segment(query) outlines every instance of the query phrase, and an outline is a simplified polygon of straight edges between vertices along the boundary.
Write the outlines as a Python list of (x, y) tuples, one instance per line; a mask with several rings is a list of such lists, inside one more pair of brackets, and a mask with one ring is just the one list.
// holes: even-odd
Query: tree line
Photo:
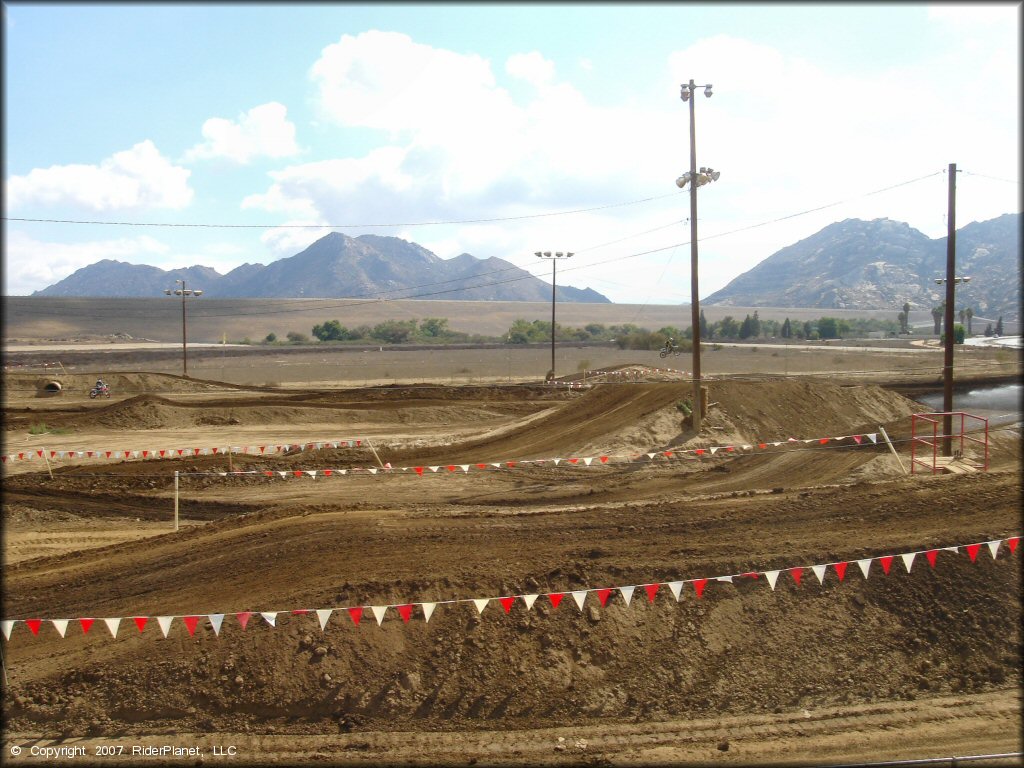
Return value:
[[(386, 320), (375, 325), (344, 326), (336, 319), (313, 325), (310, 334), (289, 330), (281, 340), (276, 333), (270, 333), (262, 340), (264, 344), (307, 344), (314, 340), (323, 343), (340, 344), (349, 343), (406, 344), (495, 343), (524, 344), (550, 342), (552, 334), (550, 321), (516, 319), (502, 336), (486, 336), (455, 331), (450, 328), (448, 318), (430, 317), (424, 319)], [(905, 306), (896, 321), (876, 318), (842, 319), (828, 316), (802, 321), (786, 318), (782, 321), (762, 319), (756, 310), (741, 319), (729, 315), (710, 323), (700, 311), (701, 342), (771, 339), (821, 340), (866, 337), (874, 331), (890, 335), (908, 331), (909, 308)], [(612, 342), (621, 349), (657, 350), (670, 339), (684, 350), (692, 349), (692, 330), (670, 326), (652, 330), (631, 323), (607, 325), (596, 323), (575, 327), (555, 323), (555, 342)], [(986, 329), (987, 335), (1003, 333), (1001, 317), (995, 330)], [(969, 323), (973, 313), (964, 310), (961, 318)]]

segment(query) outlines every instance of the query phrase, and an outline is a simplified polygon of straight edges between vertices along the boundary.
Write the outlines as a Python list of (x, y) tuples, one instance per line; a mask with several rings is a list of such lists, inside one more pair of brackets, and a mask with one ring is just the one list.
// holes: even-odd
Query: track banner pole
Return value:
[(43, 452), (43, 456), (46, 464), (50, 479), (53, 480), (53, 475), (51, 466), (48, 460), (47, 453), (44, 447)]
[(908, 473), (884, 428), (885, 427), (879, 426), (879, 429), (889, 448), (898, 461), (902, 471), (906, 475)]
[(179, 525), (179, 471), (175, 470), (174, 475), (174, 531), (178, 531)]
[(381, 468), (386, 468), (384, 464), (381, 460), (376, 450), (369, 439), (365, 440), (371, 449)]

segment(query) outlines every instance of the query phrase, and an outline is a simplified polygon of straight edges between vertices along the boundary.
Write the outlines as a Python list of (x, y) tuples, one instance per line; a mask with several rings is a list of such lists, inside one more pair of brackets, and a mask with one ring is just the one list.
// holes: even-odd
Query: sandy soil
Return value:
[[(10, 763), (43, 762), (29, 748), (85, 747), (84, 763), (129, 764), (132, 748), (172, 746), (204, 752), (146, 758), (147, 763), (509, 764), (786, 764), (922, 758), (1021, 751), (1020, 556), (940, 552), (934, 568), (923, 560), (863, 579), (852, 560), (1020, 535), (1020, 425), (991, 433), (989, 473), (905, 475), (911, 413), (927, 410), (883, 382), (728, 377), (709, 383), (711, 404), (701, 435), (694, 435), (678, 406), (693, 393), (684, 377), (610, 374), (585, 388), (511, 385), (264, 389), (127, 372), (111, 401), (35, 397), (34, 377), (5, 376), (5, 449), (216, 445), (358, 437), (374, 444), (267, 456), (217, 455), (147, 460), (77, 459), (18, 462), (4, 464), (4, 619), (126, 616), (115, 641), (99, 621), (86, 636), (75, 621), (62, 639), (48, 622), (34, 637), (20, 621), (4, 644), (4, 755)], [(493, 598), (482, 614), (469, 602), (441, 604), (426, 622), (419, 603), (639, 585), (752, 572), (762, 575), (709, 584), (699, 599), (688, 583), (678, 602), (663, 586), (652, 602), (639, 586), (629, 605), (617, 591), (602, 605), (591, 591), (584, 604), (515, 601), (507, 614)], [(765, 570), (851, 560), (845, 580), (781, 577), (774, 591), (765, 582)], [(204, 617), (192, 637), (179, 617), (164, 638), (152, 619), (141, 634), (128, 617), (228, 613), (218, 637)], [(900, 460), (882, 443), (785, 441), (876, 433), (881, 426), (893, 438)], [(696, 457), (693, 448), (775, 442), (783, 445)], [(368, 606), (417, 604), (408, 624), (390, 607), (379, 627)], [(243, 630), (233, 613), (278, 611), (274, 628), (258, 616)], [(589, 466), (532, 459), (610, 456)], [(315, 615), (291, 610), (337, 608), (322, 631)], [(180, 530), (173, 532), (174, 472), (178, 471)], [(351, 472), (390, 462), (393, 472)], [(344, 607), (366, 606), (358, 625)], [(44, 419), (47, 434), (29, 434)]]

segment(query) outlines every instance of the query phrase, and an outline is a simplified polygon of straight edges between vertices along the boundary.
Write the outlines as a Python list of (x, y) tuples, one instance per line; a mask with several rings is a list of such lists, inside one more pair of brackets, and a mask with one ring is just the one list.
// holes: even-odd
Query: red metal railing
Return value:
[[(911, 473), (914, 474), (917, 464), (929, 468), (932, 474), (938, 472), (939, 441), (948, 438), (954, 439), (959, 438), (959, 457), (964, 455), (965, 442), (976, 443), (982, 446), (984, 458), (983, 471), (987, 471), (989, 461), (988, 438), (988, 419), (963, 412), (939, 412), (939, 413), (912, 414), (911, 463)], [(949, 435), (939, 433), (939, 419), (947, 416), (960, 417), (958, 434), (954, 426)], [(982, 423), (973, 430), (973, 432), (983, 432), (983, 438), (977, 438), (967, 434), (967, 419)], [(917, 456), (917, 448), (919, 444), (930, 449), (931, 463)], [(920, 436), (918, 430), (918, 421), (931, 425), (931, 434)]]

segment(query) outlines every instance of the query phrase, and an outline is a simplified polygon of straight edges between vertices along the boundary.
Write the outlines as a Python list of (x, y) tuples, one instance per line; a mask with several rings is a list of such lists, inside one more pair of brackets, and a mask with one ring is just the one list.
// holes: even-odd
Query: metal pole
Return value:
[(551, 375), (553, 382), (555, 375), (555, 317), (556, 295), (556, 270), (557, 258), (552, 259), (553, 274), (552, 281), (552, 309), (551, 332)]
[(691, 277), (691, 322), (693, 349), (692, 354), (693, 364), (694, 391), (692, 415), (694, 431), (699, 434), (702, 426), (702, 408), (701, 385), (699, 304), (698, 283), (697, 184), (696, 146), (695, 141), (695, 120), (694, 103), (696, 99), (695, 82), (691, 78), (689, 82), (690, 161)]
[(186, 319), (186, 310), (185, 306), (186, 294), (186, 286), (185, 281), (182, 281), (182, 316), (183, 370), (183, 376), (188, 377), (187, 368), (187, 342)]
[(950, 163), (948, 170), (947, 258), (946, 269), (946, 300), (944, 323), (945, 335), (943, 412), (945, 412), (943, 431), (943, 456), (952, 456), (951, 434), (952, 430), (954, 337), (953, 324), (955, 293), (955, 185), (956, 163)]
[(178, 531), (179, 525), (179, 471), (174, 471), (174, 531)]

